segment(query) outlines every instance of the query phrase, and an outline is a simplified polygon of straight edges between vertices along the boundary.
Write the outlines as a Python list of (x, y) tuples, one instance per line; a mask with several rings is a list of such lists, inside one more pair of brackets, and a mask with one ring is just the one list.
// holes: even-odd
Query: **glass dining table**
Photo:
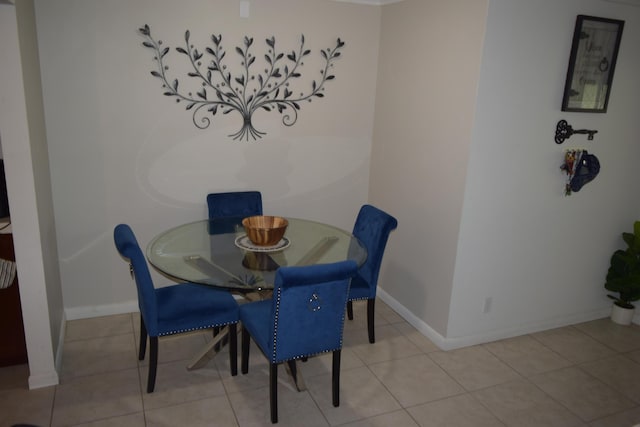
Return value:
[[(301, 266), (353, 260), (360, 266), (366, 261), (367, 251), (363, 244), (349, 232), (327, 224), (298, 218), (287, 218), (289, 224), (282, 240), (275, 245), (267, 247), (255, 246), (248, 239), (242, 224), (242, 218), (202, 220), (181, 225), (159, 234), (148, 245), (146, 255), (151, 265), (161, 273), (175, 280), (223, 288), (241, 295), (249, 301), (270, 297), (270, 291), (273, 287), (276, 270), (282, 266)], [(222, 337), (218, 336), (194, 357), (187, 368), (195, 369), (205, 364), (218, 347)]]

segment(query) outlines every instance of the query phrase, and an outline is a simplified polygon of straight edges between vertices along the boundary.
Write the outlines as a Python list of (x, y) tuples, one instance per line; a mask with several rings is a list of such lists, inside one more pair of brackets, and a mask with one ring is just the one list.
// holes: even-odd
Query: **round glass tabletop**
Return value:
[(163, 274), (182, 281), (204, 284), (230, 289), (249, 291), (272, 289), (276, 269), (282, 266), (298, 266), (338, 262), (349, 259), (361, 265), (365, 262), (367, 255), (366, 249), (359, 240), (348, 232), (329, 225), (304, 219), (288, 218), (289, 225), (283, 239), (276, 245), (267, 248), (253, 246), (247, 238), (241, 223), (242, 217), (222, 220), (203, 220), (182, 225), (166, 231), (155, 237), (147, 246), (147, 257), (150, 263)]

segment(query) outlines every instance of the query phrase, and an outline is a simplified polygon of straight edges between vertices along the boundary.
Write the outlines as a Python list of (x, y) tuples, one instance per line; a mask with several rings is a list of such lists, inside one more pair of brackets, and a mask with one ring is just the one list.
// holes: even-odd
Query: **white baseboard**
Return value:
[[(470, 336), (452, 338), (448, 338), (441, 335), (421, 319), (416, 316), (382, 289), (378, 288), (377, 292), (380, 299), (387, 304), (409, 323), (442, 350), (450, 350), (518, 336), (606, 317), (610, 314), (610, 309), (598, 310), (570, 317), (553, 319), (523, 327), (488, 332)], [(64, 321), (106, 316), (119, 314), (139, 312), (137, 300), (133, 300), (117, 304), (68, 308), (64, 312)], [(59, 339), (58, 351), (56, 355), (56, 366), (58, 371), (63, 347), (65, 326), (63, 325)], [(640, 312), (634, 316), (633, 323), (640, 325)]]
[[(377, 292), (380, 299), (393, 309), (402, 317), (430, 340), (438, 347), (443, 350), (450, 350), (528, 334), (565, 326), (597, 319), (609, 316), (611, 309), (598, 310), (564, 318), (559, 318), (517, 328), (487, 332), (475, 335), (462, 337), (448, 338), (443, 336), (433, 329), (421, 319), (416, 316), (405, 307), (383, 290), (378, 288)], [(640, 313), (633, 318), (633, 323), (640, 324)]]
[(57, 385), (59, 384), (59, 378), (58, 374), (61, 370), (66, 330), (66, 322), (69, 320), (97, 317), (136, 312), (138, 311), (138, 305), (137, 300), (116, 304), (97, 306), (70, 308), (65, 309), (61, 320), (60, 331), (58, 338), (58, 343), (54, 361), (55, 367), (54, 371), (35, 375), (31, 374), (28, 380), (29, 389), (34, 389)]
[(95, 306), (90, 306), (66, 308), (65, 313), (66, 320), (74, 320), (88, 318), (99, 317), (120, 314), (130, 313), (139, 311), (138, 303), (137, 300), (132, 300), (121, 303)]
[(61, 372), (63, 351), (64, 351), (64, 345), (66, 333), (66, 326), (67, 320), (66, 313), (63, 312), (58, 339), (57, 349), (54, 361), (55, 365), (56, 372)]
[(441, 335), (421, 319), (416, 316), (382, 289), (378, 287), (377, 292), (377, 296), (384, 302), (397, 312), (397, 313), (435, 344), (439, 349), (448, 350), (447, 345), (446, 338)]
[(45, 387), (54, 386), (59, 384), (59, 372), (61, 371), (62, 357), (64, 346), (64, 340), (66, 328), (66, 319), (64, 313), (61, 320), (60, 331), (58, 338), (58, 344), (56, 353), (54, 357), (54, 372), (43, 373), (36, 375), (30, 374), (28, 380), (28, 385), (29, 389), (36, 389)]
[(59, 379), (58, 375), (56, 371), (47, 373), (38, 375), (30, 375), (28, 379), (28, 386), (30, 390), (35, 389), (51, 386), (59, 385)]

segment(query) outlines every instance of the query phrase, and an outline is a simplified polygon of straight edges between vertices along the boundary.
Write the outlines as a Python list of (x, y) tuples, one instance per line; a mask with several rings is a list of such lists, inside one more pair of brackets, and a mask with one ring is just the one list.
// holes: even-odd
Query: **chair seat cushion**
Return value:
[(273, 321), (271, 315), (272, 301), (266, 300), (256, 302), (248, 303), (240, 306), (240, 320), (245, 328), (248, 330), (254, 341), (265, 355), (270, 361), (272, 348), (270, 345), (270, 328)]
[(375, 287), (372, 289), (366, 281), (358, 274), (351, 280), (349, 296), (349, 300), (370, 299), (375, 297)]
[(155, 293), (158, 310), (158, 336), (224, 325), (237, 322), (239, 318), (239, 306), (233, 297), (228, 291), (220, 290), (204, 285), (183, 283), (166, 287), (157, 288)]

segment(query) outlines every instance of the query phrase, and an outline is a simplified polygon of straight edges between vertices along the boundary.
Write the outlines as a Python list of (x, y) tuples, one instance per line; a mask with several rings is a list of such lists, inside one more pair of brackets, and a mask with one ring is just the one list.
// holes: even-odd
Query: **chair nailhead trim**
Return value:
[(159, 332), (158, 336), (166, 336), (180, 333), (184, 333), (193, 331), (197, 330), (208, 329), (219, 326), (224, 326), (232, 324), (237, 324), (237, 322), (226, 322), (228, 323), (223, 323), (213, 324), (206, 326), (191, 328), (177, 330), (160, 333)]
[[(280, 363), (289, 360), (301, 359), (301, 358), (313, 356), (320, 354), (341, 350), (343, 346), (343, 333), (340, 334), (340, 342), (339, 347), (335, 348), (331, 350), (326, 350), (322, 352), (316, 353), (311, 353), (295, 356), (289, 359), (281, 360), (283, 361), (278, 362), (276, 358), (276, 350), (277, 340), (276, 340), (278, 324), (278, 318), (281, 299), (281, 290), (279, 287), (276, 297), (276, 307), (275, 311), (274, 328), (273, 349), (271, 359), (271, 363)], [(344, 326), (346, 307), (346, 301), (342, 316), (342, 322)]]
[(273, 341), (272, 358), (271, 356), (272, 363), (276, 363), (276, 356), (277, 338), (276, 340), (278, 328), (279, 311), (281, 300), (281, 292), (282, 292), (281, 288), (278, 288), (276, 298), (276, 303), (274, 321), (274, 330)]

